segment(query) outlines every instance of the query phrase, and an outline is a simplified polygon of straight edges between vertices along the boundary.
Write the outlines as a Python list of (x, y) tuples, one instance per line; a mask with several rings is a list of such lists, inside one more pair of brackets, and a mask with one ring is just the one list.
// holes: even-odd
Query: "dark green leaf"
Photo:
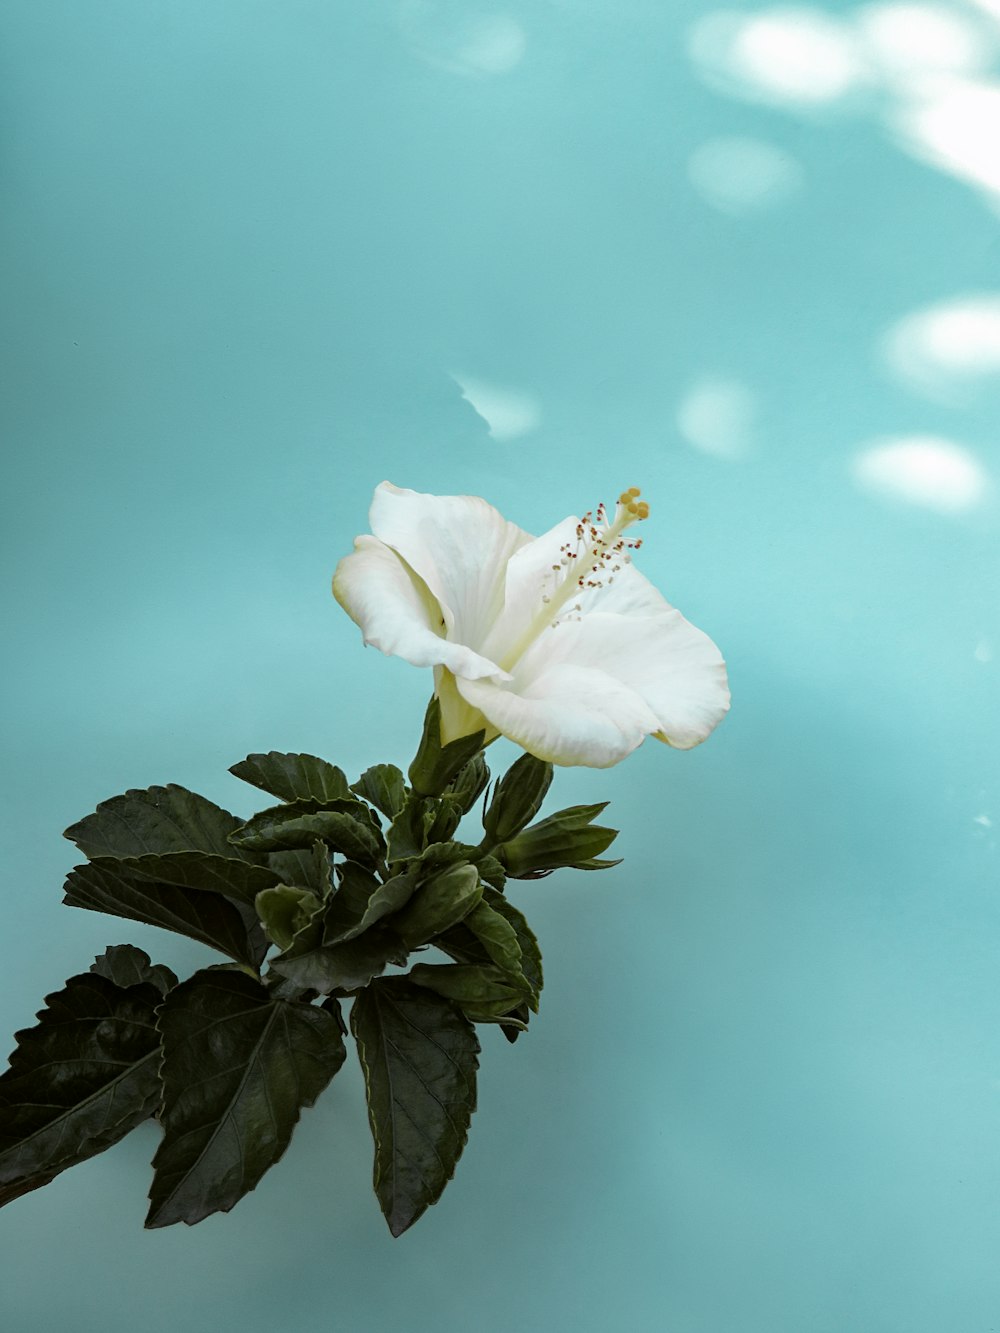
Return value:
[(503, 972), (515, 977), (521, 977), (521, 950), (517, 935), (513, 927), (502, 914), (494, 909), (482, 898), (463, 919), (462, 923), (481, 943), (490, 960)]
[(387, 860), (391, 863), (418, 857), (426, 846), (428, 830), (435, 814), (430, 801), (420, 796), (410, 795), (392, 821), (387, 833)]
[(406, 798), (406, 788), (404, 776), (399, 768), (391, 764), (377, 764), (367, 769), (350, 789), (373, 805), (392, 821), (402, 808)]
[(298, 848), (274, 852), (268, 855), (268, 864), (284, 883), (308, 888), (322, 899), (329, 897), (333, 889), (332, 878), (333, 864), (331, 850), (322, 842), (317, 840), (311, 848)]
[(230, 1210), (283, 1154), (303, 1107), (311, 1106), (344, 1062), (346, 1052), (336, 1017), (318, 1006), (273, 999), (265, 988), (239, 972), (201, 971), (172, 991), (159, 1012), (159, 1026), (163, 1042), (163, 1140), (154, 1158), (154, 1177), (146, 1226), (159, 1227), (182, 1221), (192, 1225), (212, 1213)]
[(484, 730), (457, 739), (442, 747), (441, 740), (441, 720), (440, 705), (436, 696), (432, 696), (425, 715), (422, 738), (415, 758), (409, 769), (409, 780), (414, 792), (423, 796), (439, 796), (472, 758), (482, 749), (485, 738)]
[[(529, 1016), (529, 1006), (537, 1012), (538, 1000), (543, 984), (542, 960), (538, 942), (522, 913), (501, 894), (487, 887), (484, 891), (483, 902), (497, 914), (502, 915), (515, 932), (520, 949), (520, 972), (529, 989), (528, 1003), (510, 1012), (526, 1026)], [(458, 962), (488, 965), (495, 960), (470, 928), (469, 917), (433, 942)], [(505, 1027), (505, 1034), (513, 1041), (519, 1029), (515, 1028), (508, 1032)]]
[(91, 966), (90, 971), (105, 977), (121, 988), (147, 983), (152, 984), (164, 995), (177, 984), (177, 976), (165, 965), (152, 965), (149, 956), (143, 950), (131, 945), (108, 946), (103, 954), (99, 955)]
[(354, 861), (375, 865), (385, 853), (385, 847), (380, 833), (373, 823), (374, 817), (362, 802), (352, 799), (339, 801), (326, 808), (311, 808), (310, 802), (300, 802), (272, 808), (259, 813), (233, 834), (231, 840), (234, 846), (259, 852), (311, 847), (317, 838)]
[(411, 864), (409, 868), (417, 871), (424, 880), (428, 879), (442, 870), (457, 864), (474, 862), (478, 849), (453, 841), (447, 841), (428, 846)]
[(336, 870), (337, 886), (328, 907), (325, 919), (324, 933), (329, 943), (341, 937), (341, 932), (349, 929), (361, 920), (373, 895), (379, 889), (380, 881), (374, 873), (357, 863), (348, 860), (341, 863)]
[(401, 965), (406, 962), (407, 952), (398, 935), (378, 922), (374, 927), (352, 940), (274, 959), (270, 966), (273, 971), (304, 988), (326, 993), (336, 990), (351, 991), (366, 985), (390, 963)]
[(342, 1009), (338, 999), (332, 995), (328, 995), (322, 1002), (320, 1007), (331, 1014), (334, 1018), (342, 1035), (346, 1036), (348, 1032), (348, 1027), (343, 1017)]
[(484, 901), (496, 912), (503, 916), (515, 932), (521, 951), (521, 972), (531, 989), (534, 1001), (531, 1007), (537, 1011), (537, 1001), (543, 986), (543, 976), (542, 957), (538, 941), (522, 913), (503, 895), (491, 889), (485, 889), (484, 894)]
[(516, 761), (497, 785), (483, 822), (489, 845), (505, 842), (526, 827), (535, 817), (541, 807), (553, 778), (553, 765), (526, 753)]
[(512, 1044), (517, 1040), (521, 1033), (528, 1030), (528, 1023), (530, 1015), (529, 1007), (525, 1004), (517, 1007), (499, 1020), (500, 1027), (506, 1039)]
[(108, 1148), (154, 1112), (159, 1100), (159, 1039), (155, 1026), (155, 1007), (163, 999), (155, 984), (141, 984), (122, 988), (96, 971), (71, 978), (62, 990), (48, 996), (37, 1027), (18, 1032), (9, 1070), (0, 1079), (0, 1203), (48, 1183), (59, 1172)]
[(254, 914), (249, 908), (214, 893), (147, 880), (122, 869), (120, 860), (108, 856), (75, 868), (66, 879), (64, 902), (68, 905), (153, 924), (203, 942), (242, 963), (257, 967), (264, 957), (267, 943)]
[(464, 918), (480, 899), (483, 891), (476, 868), (464, 862), (448, 867), (422, 885), (402, 910), (393, 917), (392, 926), (408, 947), (412, 948), (429, 941)]
[(279, 883), (281, 877), (272, 869), (240, 859), (234, 852), (229, 858), (203, 852), (191, 851), (118, 858), (120, 868), (129, 874), (167, 884), (217, 893), (252, 906), (258, 893)]
[(480, 751), (467, 762), (447, 787), (445, 793), (457, 801), (463, 814), (470, 810), (488, 783), (490, 775), (483, 753)]
[(288, 885), (264, 889), (256, 898), (256, 911), (269, 938), (282, 950), (287, 950), (302, 937), (302, 943), (307, 948), (318, 944), (322, 933), (321, 924), (316, 918), (322, 906), (321, 902), (310, 890)]
[(498, 891), (502, 891), (506, 881), (506, 873), (502, 864), (497, 858), (489, 854), (477, 853), (475, 848), (470, 858), (477, 865), (481, 878), (488, 884)]
[(241, 826), (241, 821), (205, 798), (176, 785), (129, 791), (100, 804), (95, 812), (67, 829), (64, 836), (76, 843), (88, 857), (130, 857), (186, 851), (201, 851), (227, 858), (240, 855), (228, 841), (229, 834)]
[(479, 1045), (473, 1026), (447, 1001), (399, 976), (375, 981), (355, 999), (350, 1018), (365, 1076), (370, 1122), (375, 1144), (374, 1187), (393, 1237), (401, 1235), (441, 1194), (453, 1172), (466, 1142), (471, 1116), (475, 1108)]
[(356, 938), (382, 918), (402, 908), (414, 894), (418, 882), (415, 873), (404, 873), (391, 878), (381, 885), (376, 881), (359, 918), (355, 915), (354, 904), (349, 904), (349, 910), (337, 911), (343, 906), (348, 906), (347, 898), (339, 893), (334, 897), (326, 917), (323, 936), (324, 943), (333, 944)]
[(351, 792), (346, 776), (341, 769), (315, 756), (304, 754), (291, 754), (272, 751), (266, 754), (253, 754), (231, 767), (229, 771), (242, 780), (284, 801), (311, 800), (322, 806), (337, 800), (350, 798)]

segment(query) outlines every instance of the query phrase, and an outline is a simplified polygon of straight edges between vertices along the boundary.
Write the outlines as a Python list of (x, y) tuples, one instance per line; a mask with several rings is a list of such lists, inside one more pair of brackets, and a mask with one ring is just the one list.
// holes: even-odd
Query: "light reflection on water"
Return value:
[(118, 789), (177, 780), (244, 814), (254, 803), (224, 769), (251, 749), (325, 752), (349, 771), (410, 758), (430, 681), (362, 646), (329, 597), (329, 573), (359, 531), (376, 482), (485, 495), (530, 532), (636, 483), (653, 502), (642, 567), (727, 652), (734, 710), (708, 744), (683, 756), (649, 745), (612, 772), (558, 774), (561, 803), (610, 799), (626, 864), (604, 875), (559, 876), (511, 890), (542, 938), (549, 980), (539, 1022), (512, 1050), (488, 1032), (471, 1144), (443, 1201), (402, 1242), (391, 1242), (369, 1193), (370, 1147), (356, 1067), (302, 1121), (285, 1162), (229, 1216), (148, 1236), (139, 1231), (153, 1128), (0, 1213), (8, 1327), (126, 1333), (229, 1322), (249, 1333), (291, 1328), (689, 1333), (930, 1333), (991, 1327), (1000, 1304), (1000, 899), (998, 888), (998, 348), (997, 1), (839, 8), (575, 3), (296, 5), (51, 6), (39, 0), (0, 12), (9, 73), (8, 177), (0, 252), (9, 257), (6, 515), (3, 817), (7, 959), (0, 994), (6, 1031), (29, 1024), (40, 999), (109, 942), (127, 937), (182, 971), (207, 961), (196, 945), (61, 907), (59, 886), (74, 857), (58, 831)]

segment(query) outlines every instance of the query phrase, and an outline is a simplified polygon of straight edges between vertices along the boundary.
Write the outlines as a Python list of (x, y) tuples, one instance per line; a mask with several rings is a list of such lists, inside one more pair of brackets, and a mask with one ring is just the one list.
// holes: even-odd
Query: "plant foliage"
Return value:
[(152, 1115), (163, 1130), (155, 1155), (147, 1227), (194, 1222), (234, 1206), (285, 1152), (302, 1110), (311, 1106), (346, 1061), (344, 1000), (364, 1075), (373, 1140), (375, 1193), (393, 1236), (401, 1235), (441, 1195), (463, 1150), (476, 1100), (480, 1024), (498, 1025), (513, 1042), (537, 1012), (543, 980), (539, 945), (522, 913), (504, 896), (506, 878), (538, 878), (563, 865), (595, 870), (616, 832), (593, 824), (603, 805), (572, 807), (533, 824), (552, 780), (552, 766), (525, 755), (485, 800), (481, 842), (457, 841), (459, 827), (490, 783), (480, 734), (442, 746), (438, 703), (432, 700), (408, 778), (392, 764), (374, 764), (352, 784), (340, 768), (311, 754), (251, 754), (230, 772), (277, 802), (244, 820), (176, 784), (130, 791), (104, 802), (65, 833), (87, 858), (66, 877), (66, 904), (176, 931), (221, 955), (183, 982), (131, 944), (110, 945), (90, 968), (47, 997), (35, 1026), (17, 1033), (8, 1069), (0, 1078), (0, 1206), (53, 1180), (61, 1171), (106, 1149)]

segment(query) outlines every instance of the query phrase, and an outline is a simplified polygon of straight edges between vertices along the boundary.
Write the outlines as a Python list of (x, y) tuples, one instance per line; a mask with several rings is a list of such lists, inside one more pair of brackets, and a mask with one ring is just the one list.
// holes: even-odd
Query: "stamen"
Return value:
[[(639, 487), (630, 487), (620, 493), (612, 519), (602, 501), (595, 510), (588, 510), (575, 524), (576, 546), (568, 541), (559, 547), (558, 563), (550, 564), (550, 573), (557, 576), (541, 590), (541, 608), (520, 639), (503, 658), (502, 669), (510, 670), (530, 644), (549, 626), (556, 627), (566, 604), (581, 593), (611, 585), (624, 566), (631, 563), (631, 551), (641, 548), (642, 540), (627, 540), (623, 534), (632, 524), (648, 519), (650, 508), (648, 502), (638, 499), (641, 493)], [(578, 620), (583, 603), (577, 602), (567, 609)]]

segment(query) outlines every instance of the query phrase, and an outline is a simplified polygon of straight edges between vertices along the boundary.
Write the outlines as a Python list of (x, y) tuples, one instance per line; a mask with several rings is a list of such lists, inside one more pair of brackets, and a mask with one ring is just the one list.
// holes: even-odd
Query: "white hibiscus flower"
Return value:
[(334, 596), (362, 630), (365, 642), (420, 667), (433, 667), (444, 743), (485, 728), (487, 741), (503, 734), (537, 757), (556, 764), (608, 767), (621, 761), (650, 735), (677, 748), (688, 749), (705, 740), (727, 711), (730, 698), (724, 661), (712, 640), (682, 617), (632, 564), (632, 552), (642, 544), (624, 534), (650, 511), (635, 487), (623, 493), (610, 519), (601, 505), (595, 514), (567, 518), (538, 539), (521, 530), (480, 497), (424, 495), (383, 482), (376, 488), (370, 512), (372, 534), (356, 538), (354, 552), (341, 560), (333, 577)]

